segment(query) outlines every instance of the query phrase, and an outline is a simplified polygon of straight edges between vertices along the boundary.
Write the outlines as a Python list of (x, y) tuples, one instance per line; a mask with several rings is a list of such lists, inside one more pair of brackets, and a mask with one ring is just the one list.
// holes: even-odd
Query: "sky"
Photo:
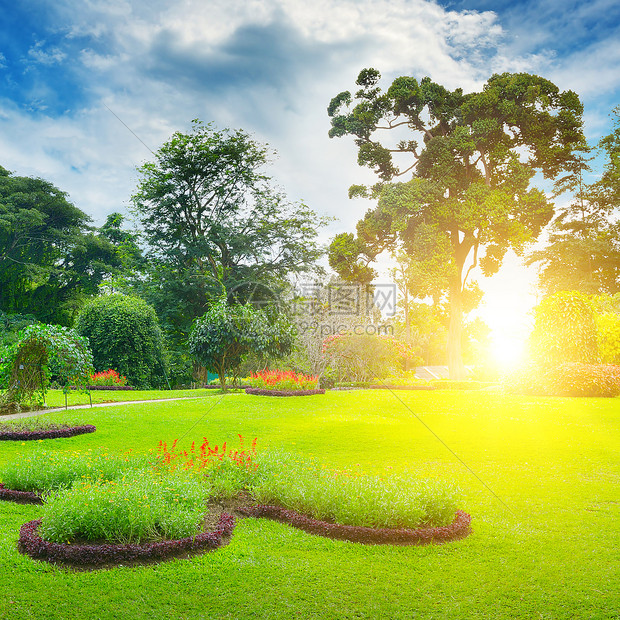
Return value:
[[(339, 92), (353, 89), (360, 69), (375, 66), (382, 74), (384, 87), (399, 75), (427, 76), (451, 89), (461, 87), (467, 92), (480, 89), (492, 73), (525, 71), (546, 77), (562, 88), (577, 91), (585, 105), (585, 132), (592, 144), (611, 129), (610, 111), (620, 103), (620, 4), (615, 0), (572, 1), (568, 0), (461, 0), (437, 2), (424, 0), (183, 0), (0, 0), (0, 165), (18, 175), (42, 177), (53, 182), (99, 226), (112, 211), (125, 211), (139, 179), (136, 170), (176, 131), (187, 131), (195, 117), (222, 127), (241, 128), (277, 151), (270, 172), (292, 200), (302, 200), (316, 211), (337, 218), (323, 235), (325, 241), (339, 232), (350, 232), (372, 202), (347, 199), (349, 185), (374, 181), (371, 171), (357, 167), (355, 146), (350, 138), (328, 139), (327, 103)], [(487, 295), (480, 312), (497, 334), (522, 334), (528, 321), (525, 314), (536, 300), (534, 271), (523, 269), (517, 257), (509, 257), (497, 277), (479, 280)]]

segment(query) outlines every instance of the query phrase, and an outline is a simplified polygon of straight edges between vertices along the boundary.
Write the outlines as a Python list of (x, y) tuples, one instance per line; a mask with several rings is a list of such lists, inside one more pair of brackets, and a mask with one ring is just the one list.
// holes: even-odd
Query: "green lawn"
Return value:
[[(120, 390), (116, 391), (104, 390), (94, 390), (89, 393), (93, 404), (124, 401), (183, 398), (193, 398), (207, 396), (214, 390), (200, 389), (193, 390), (187, 389), (185, 390), (153, 390), (149, 391), (139, 390)], [(49, 390), (46, 397), (46, 404), (50, 407), (65, 407), (65, 396), (62, 390)], [(80, 405), (85, 405), (90, 403), (89, 394), (77, 391), (72, 391), (67, 394), (67, 406)]]
[[(415, 547), (365, 546), (316, 537), (272, 521), (249, 519), (240, 522), (228, 547), (186, 560), (175, 560), (153, 566), (77, 572), (36, 562), (16, 552), (19, 525), (40, 515), (40, 507), (0, 502), (0, 618), (136, 618), (260, 618), (365, 618), (374, 619), (567, 618), (620, 618), (620, 400), (510, 397), (498, 393), (450, 391), (418, 392), (356, 391), (287, 399), (210, 392), (204, 399), (48, 413), (54, 420), (94, 423), (98, 429), (94, 434), (42, 442), (0, 442), (0, 464), (39, 445), (70, 451), (105, 446), (112, 450), (148, 451), (161, 439), (188, 444), (205, 436), (215, 443), (236, 439), (236, 433), (259, 438), (259, 448), (280, 447), (316, 457), (333, 466), (359, 466), (370, 473), (408, 470), (414, 475), (456, 479), (462, 490), (461, 507), (472, 514), (472, 536), (443, 546)], [(509, 508), (507, 508), (416, 418), (417, 414)]]

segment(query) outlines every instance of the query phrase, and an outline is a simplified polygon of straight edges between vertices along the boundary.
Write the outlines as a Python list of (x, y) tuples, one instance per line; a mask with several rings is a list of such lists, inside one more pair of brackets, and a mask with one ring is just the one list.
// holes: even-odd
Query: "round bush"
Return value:
[(595, 397), (615, 397), (620, 395), (620, 366), (597, 364), (585, 364), (572, 362), (558, 365), (545, 370), (534, 366), (520, 370), (512, 375), (505, 385), (507, 390), (514, 393), (530, 395)]
[(563, 291), (545, 298), (535, 310), (535, 324), (530, 339), (530, 344), (534, 359), (546, 366), (554, 366), (569, 362), (594, 363), (599, 361), (598, 329), (592, 305), (587, 296), (576, 291)]
[(553, 395), (564, 396), (609, 397), (615, 397), (620, 395), (620, 366), (597, 364), (566, 363), (548, 370), (545, 375), (545, 380), (548, 392)]
[(95, 370), (104, 371), (113, 368), (126, 377), (130, 385), (140, 388), (149, 388), (163, 384), (164, 375), (165, 353), (162, 334), (154, 309), (140, 298), (115, 294), (96, 298), (87, 304), (79, 314), (75, 327), (80, 334), (88, 338), (93, 355)]

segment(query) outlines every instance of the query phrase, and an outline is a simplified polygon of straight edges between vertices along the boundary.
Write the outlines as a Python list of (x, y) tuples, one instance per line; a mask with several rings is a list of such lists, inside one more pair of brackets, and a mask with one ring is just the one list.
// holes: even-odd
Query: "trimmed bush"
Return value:
[(592, 304), (588, 297), (576, 291), (563, 291), (545, 298), (535, 310), (535, 325), (529, 340), (532, 356), (537, 362), (547, 367), (554, 366), (568, 362), (595, 363), (599, 361), (598, 329)]
[(514, 393), (530, 395), (565, 396), (598, 397), (615, 397), (620, 395), (620, 366), (597, 364), (565, 363), (546, 370), (533, 366), (523, 369), (513, 374), (505, 384), (506, 390)]
[(122, 375), (126, 376), (130, 385), (143, 389), (163, 385), (164, 379), (165, 351), (162, 334), (154, 309), (144, 301), (136, 297), (114, 294), (96, 298), (87, 304), (79, 314), (75, 327), (78, 332), (88, 338), (93, 355), (95, 370), (106, 371), (111, 368), (115, 369)]
[(562, 396), (609, 397), (615, 397), (620, 395), (620, 366), (597, 364), (566, 363), (551, 369), (545, 375), (545, 380), (548, 391), (552, 394)]

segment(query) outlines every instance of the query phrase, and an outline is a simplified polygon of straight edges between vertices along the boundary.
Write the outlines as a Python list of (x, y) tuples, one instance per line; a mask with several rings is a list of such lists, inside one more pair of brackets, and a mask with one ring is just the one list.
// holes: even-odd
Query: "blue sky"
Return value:
[(609, 111), (620, 103), (620, 4), (615, 0), (576, 2), (568, 0), (517, 1), (463, 0), (432, 2), (425, 0), (263, 0), (182, 0), (174, 3), (160, 0), (0, 0), (0, 165), (21, 175), (39, 176), (51, 180), (99, 224), (112, 211), (125, 209), (138, 179), (134, 168), (150, 157), (149, 151), (107, 109), (117, 115), (154, 151), (175, 131), (188, 129), (193, 118), (250, 131), (260, 141), (267, 142), (279, 153), (271, 172), (292, 199), (302, 199), (318, 211), (338, 217), (328, 234), (351, 229), (370, 204), (346, 199), (349, 184), (372, 180), (370, 173), (355, 166), (355, 148), (350, 140), (329, 140), (326, 106), (335, 93), (352, 88), (359, 69), (373, 65), (381, 71), (387, 83), (399, 75), (429, 76), (450, 88), (478, 89), (493, 72), (528, 71), (551, 79), (562, 89), (574, 89), (586, 103), (586, 133), (593, 142), (610, 129)]

